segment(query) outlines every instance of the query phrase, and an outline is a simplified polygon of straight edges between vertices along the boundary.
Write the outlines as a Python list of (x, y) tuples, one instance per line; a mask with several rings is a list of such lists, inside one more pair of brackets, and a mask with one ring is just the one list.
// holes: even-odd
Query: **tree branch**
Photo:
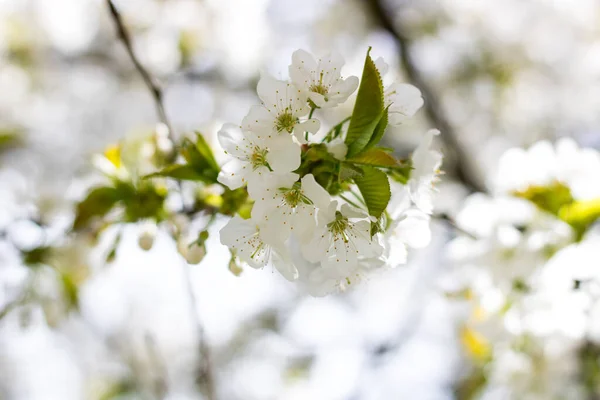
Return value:
[[(133, 64), (142, 77), (154, 101), (159, 119), (168, 129), (171, 141), (175, 144), (173, 136), (173, 130), (166, 114), (163, 102), (163, 94), (161, 89), (150, 74), (140, 62), (134, 53), (131, 38), (125, 27), (121, 16), (111, 0), (106, 0), (113, 20), (117, 28), (118, 37), (122, 41)], [(192, 317), (195, 324), (198, 336), (198, 342), (200, 358), (199, 369), (197, 377), (198, 382), (204, 386), (207, 400), (215, 400), (215, 390), (209, 349), (206, 340), (205, 331), (199, 316), (196, 297), (192, 285), (190, 269), (188, 265), (184, 265), (185, 289), (191, 304)], [(185, 211), (185, 204), (183, 208)]]
[(421, 90), (425, 101), (424, 109), (431, 124), (440, 130), (445, 144), (454, 154), (454, 169), (453, 174), (469, 189), (476, 192), (487, 192), (487, 188), (476, 173), (476, 169), (460, 141), (456, 132), (445, 115), (442, 107), (434, 91), (428, 84), (417, 67), (415, 62), (410, 52), (411, 41), (406, 34), (393, 20), (390, 14), (385, 8), (382, 0), (366, 0), (373, 15), (381, 26), (394, 38), (400, 50), (400, 60), (410, 82)]
[(165, 111), (163, 100), (163, 92), (159, 85), (147, 70), (141, 63), (136, 56), (134, 52), (131, 37), (126, 29), (121, 15), (114, 5), (112, 0), (106, 0), (110, 11), (111, 16), (116, 26), (119, 39), (123, 44), (130, 58), (143, 80), (152, 96), (160, 122), (164, 124), (167, 127), (171, 141), (175, 143), (173, 139), (173, 130)]

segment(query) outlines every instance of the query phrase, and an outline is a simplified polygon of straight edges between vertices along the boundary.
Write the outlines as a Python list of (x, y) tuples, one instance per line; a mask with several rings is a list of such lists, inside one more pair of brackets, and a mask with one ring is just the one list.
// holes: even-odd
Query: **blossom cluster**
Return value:
[[(458, 225), (475, 237), (460, 236), (450, 244), (450, 257), (458, 265), (456, 271), (469, 286), (470, 297), (476, 299), (468, 326), (482, 337), (473, 341), (473, 331), (469, 331), (468, 346), (472, 353), (484, 354), (487, 383), (481, 390), (481, 394), (502, 393), (511, 398), (551, 399), (568, 398), (588, 398), (579, 378), (585, 376), (598, 385), (598, 373), (586, 369), (590, 364), (581, 359), (587, 352), (582, 350), (600, 341), (600, 331), (593, 321), (600, 309), (596, 300), (600, 289), (600, 276), (597, 263), (600, 258), (600, 232), (597, 227), (600, 210), (600, 188), (597, 175), (600, 170), (600, 153), (592, 148), (580, 148), (572, 139), (561, 139), (554, 145), (546, 141), (539, 142), (526, 150), (518, 148), (508, 150), (501, 158), (492, 189), (493, 195), (471, 194), (457, 218)], [(487, 349), (473, 352), (473, 347)]]
[[(345, 61), (335, 52), (317, 59), (305, 51), (297, 50), (293, 55), (289, 71), (290, 81), (279, 80), (267, 75), (261, 76), (257, 89), (261, 104), (253, 106), (240, 125), (225, 124), (218, 133), (219, 144), (232, 158), (222, 168), (217, 180), (232, 190), (245, 187), (249, 196), (254, 202), (249, 219), (235, 215), (220, 232), (221, 242), (230, 248), (235, 257), (255, 268), (271, 265), (288, 280), (301, 282), (313, 295), (322, 295), (347, 288), (370, 271), (386, 265), (397, 265), (406, 262), (406, 246), (421, 247), (429, 243), (429, 218), (432, 211), (431, 198), (442, 155), (429, 147), (437, 131), (429, 131), (412, 156), (410, 176), (407, 182), (391, 184), (391, 198), (383, 216), (373, 216), (351, 179), (341, 178), (341, 170), (349, 152), (348, 137), (342, 131), (343, 121), (326, 135), (318, 134), (322, 123), (312, 116), (316, 110), (326, 110), (346, 102), (359, 86), (359, 79), (354, 76), (342, 78), (341, 71)], [(386, 123), (397, 124), (413, 116), (423, 103), (419, 90), (412, 85), (392, 83), (383, 93), (386, 110)], [(320, 160), (312, 160), (309, 153), (325, 149), (320, 155), (330, 160), (332, 171), (316, 176)], [(374, 63), (379, 81), (388, 66), (379, 59)], [(389, 186), (386, 178), (381, 186)]]

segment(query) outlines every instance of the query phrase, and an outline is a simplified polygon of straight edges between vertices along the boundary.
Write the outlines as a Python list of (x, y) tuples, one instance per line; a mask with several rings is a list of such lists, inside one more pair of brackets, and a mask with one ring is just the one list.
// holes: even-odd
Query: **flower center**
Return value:
[(327, 225), (328, 228), (336, 240), (340, 236), (345, 242), (349, 242), (349, 238), (346, 231), (349, 227), (349, 223), (348, 218), (344, 217), (339, 211), (336, 211), (336, 219), (332, 222)]
[(267, 165), (266, 156), (268, 152), (266, 149), (262, 149), (258, 147), (255, 147), (253, 152), (250, 158), (250, 161), (253, 167), (253, 169), (256, 169), (262, 166), (266, 166)]
[(297, 207), (300, 203), (311, 204), (313, 203), (306, 197), (301, 189), (301, 186), (299, 182), (296, 182), (292, 188), (279, 188), (280, 192), (282, 193), (283, 199), (286, 205), (292, 208)]
[(314, 84), (308, 89), (312, 92), (320, 94), (324, 96), (326, 96), (328, 93), (328, 88), (323, 85), (324, 84), (319, 83), (318, 84)]
[(278, 132), (285, 130), (290, 133), (292, 132), (294, 127), (297, 122), (297, 118), (294, 117), (290, 112), (286, 110), (283, 113), (279, 114), (276, 120), (276, 128)]

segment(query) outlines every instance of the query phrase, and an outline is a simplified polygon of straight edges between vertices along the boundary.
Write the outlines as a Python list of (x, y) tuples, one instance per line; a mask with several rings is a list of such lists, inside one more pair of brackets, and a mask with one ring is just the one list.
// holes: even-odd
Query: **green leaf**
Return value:
[(389, 106), (385, 108), (385, 109), (377, 125), (371, 138), (367, 144), (362, 151), (363, 152), (368, 150), (372, 148), (379, 143), (383, 136), (387, 127), (388, 123), (388, 112)]
[(533, 203), (540, 209), (548, 212), (558, 217), (559, 210), (564, 206), (573, 203), (573, 198), (569, 188), (560, 182), (554, 182), (547, 186), (529, 186), (526, 190), (514, 192), (514, 195), (527, 200)]
[(208, 183), (216, 183), (219, 170), (218, 165), (210, 148), (204, 139), (200, 134), (197, 134), (197, 143), (195, 144), (188, 139), (184, 139), (182, 146), (181, 153), (191, 167), (199, 173), (199, 175), (205, 177), (201, 179)]
[(145, 219), (149, 219), (160, 220), (163, 216), (163, 209), (166, 193), (160, 191), (152, 185), (148, 184), (144, 184), (134, 188), (134, 192), (124, 199), (125, 211), (125, 222), (134, 222)]
[(364, 175), (359, 177), (355, 177), (354, 180), (358, 187), (368, 208), (370, 215), (379, 218), (385, 210), (389, 202), (391, 195), (389, 180), (386, 174), (382, 171), (372, 167), (363, 167)]
[(8, 148), (17, 146), (22, 144), (22, 132), (17, 129), (0, 129), (0, 150)]
[(377, 127), (385, 112), (384, 107), (384, 98), (383, 87), (381, 77), (369, 53), (371, 49), (369, 48), (365, 61), (364, 68), (358, 92), (356, 101), (350, 122), (345, 142), (348, 147), (348, 156), (351, 157), (362, 151), (369, 143), (375, 132)]
[(118, 189), (111, 187), (99, 187), (90, 191), (85, 199), (78, 204), (76, 208), (76, 214), (73, 226), (73, 230), (80, 230), (88, 226), (91, 220), (96, 217), (101, 217), (107, 214), (121, 198), (121, 194)]
[(45, 263), (49, 256), (51, 252), (52, 248), (47, 246), (40, 246), (42, 247), (37, 247), (29, 250), (25, 250), (21, 251), (24, 263), (29, 266), (34, 266)]
[(196, 132), (197, 138), (196, 143), (196, 147), (200, 153), (206, 161), (209, 167), (218, 174), (220, 168), (209, 145), (206, 141), (201, 133)]
[(163, 170), (144, 176), (143, 179), (158, 177), (169, 177), (181, 180), (202, 181), (206, 180), (206, 177), (205, 177), (191, 166), (189, 165), (174, 164), (166, 167)]
[(378, 167), (392, 168), (401, 167), (402, 165), (393, 155), (382, 149), (377, 148), (373, 148), (362, 152), (359, 154), (345, 161), (355, 164), (364, 165), (368, 165)]
[(404, 185), (409, 181), (411, 172), (413, 168), (410, 163), (405, 163), (399, 168), (389, 170), (389, 176), (395, 181), (400, 183)]
[(339, 181), (342, 182), (351, 179), (362, 176), (363, 175), (363, 171), (361, 167), (355, 166), (351, 164), (343, 163), (340, 168), (339, 177)]

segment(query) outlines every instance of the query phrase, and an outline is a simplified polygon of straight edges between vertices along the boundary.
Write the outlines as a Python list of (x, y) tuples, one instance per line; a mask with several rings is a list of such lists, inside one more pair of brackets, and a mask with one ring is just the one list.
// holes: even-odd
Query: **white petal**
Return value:
[(337, 104), (345, 102), (352, 93), (358, 88), (359, 80), (356, 76), (351, 76), (343, 80), (341, 80), (332, 86), (330, 90), (329, 97), (331, 102)]
[(431, 240), (430, 219), (428, 215), (418, 210), (411, 209), (407, 211), (405, 218), (400, 221), (394, 230), (395, 236), (401, 241), (414, 248), (422, 248), (427, 246)]
[(312, 73), (316, 74), (317, 64), (313, 57), (307, 52), (301, 49), (299, 49), (292, 54), (292, 63), (289, 67), (289, 75), (293, 82), (300, 88), (307, 92), (312, 83)]
[(255, 169), (249, 168), (250, 169), (245, 176), (245, 181), (247, 185), (249, 195), (254, 198), (256, 192), (260, 193), (261, 188), (263, 187), (263, 183), (266, 178), (270, 176), (271, 173), (267, 167), (262, 166)]
[(256, 226), (252, 220), (245, 220), (238, 216), (235, 216), (228, 221), (228, 222), (220, 231), (220, 242), (224, 245), (231, 247), (239, 245), (240, 241), (239, 239), (244, 236), (249, 237), (256, 233)]
[(384, 60), (381, 56), (374, 61), (374, 63), (381, 76), (385, 75), (388, 72), (389, 66)]
[(314, 231), (316, 227), (316, 210), (314, 206), (310, 205), (298, 205), (292, 220), (293, 222), (293, 231), (298, 237), (302, 242), (307, 241)]
[(307, 131), (311, 133), (317, 133), (320, 128), (320, 121), (317, 119), (314, 118), (307, 120), (297, 125), (296, 128), (301, 130), (303, 131)]
[(277, 95), (280, 91), (285, 90), (285, 82), (275, 79), (268, 74), (262, 74), (257, 85), (257, 93), (259, 97), (264, 104), (267, 109), (271, 109), (271, 108), (276, 106), (278, 99)]
[(318, 107), (321, 108), (325, 108), (328, 106), (328, 102), (322, 94), (314, 92), (309, 92), (308, 95), (309, 99)]
[(324, 74), (322, 80), (324, 85), (329, 85), (331, 84), (340, 77), (341, 70), (345, 62), (343, 58), (339, 52), (334, 51), (329, 54), (323, 57), (319, 61), (318, 70)]
[(301, 149), (293, 140), (291, 136), (286, 134), (274, 137), (268, 141), (269, 150), (266, 156), (266, 158), (271, 168), (276, 172), (289, 172), (295, 170), (300, 166), (301, 158)]
[(329, 207), (331, 203), (331, 198), (328, 192), (320, 185), (316, 181), (312, 174), (307, 174), (302, 178), (301, 183), (302, 190), (305, 195), (310, 199), (317, 208), (321, 208), (325, 209)]
[(248, 164), (244, 163), (237, 159), (233, 159), (222, 166), (217, 179), (219, 182), (225, 185), (232, 190), (236, 189), (243, 186), (246, 181), (247, 172), (245, 168), (249, 168)]
[(283, 277), (290, 281), (293, 281), (297, 279), (299, 275), (298, 270), (288, 257), (281, 255), (279, 251), (273, 251), (271, 258), (271, 262), (276, 269), (280, 272)]
[(393, 83), (386, 91), (386, 101), (391, 104), (388, 111), (389, 123), (392, 125), (398, 125), (408, 118), (412, 117), (423, 105), (424, 101), (422, 97), (419, 89), (412, 85), (407, 84)]
[(340, 210), (343, 215), (348, 218), (365, 218), (369, 215), (365, 212), (348, 204), (345, 203), (341, 206)]
[(239, 126), (229, 123), (225, 123), (222, 127), (217, 133), (217, 137), (220, 144), (223, 149), (230, 154), (235, 157), (243, 156), (244, 153), (242, 148), (243, 144), (244, 134)]
[(305, 132), (315, 133), (319, 131), (320, 125), (320, 121), (314, 118), (313, 118), (296, 125), (294, 129), (294, 134), (297, 139), (300, 143), (306, 143), (305, 136)]
[(263, 105), (255, 105), (251, 107), (249, 112), (242, 121), (242, 127), (246, 130), (253, 132), (262, 139), (267, 137), (275, 132), (275, 118)]
[(301, 244), (302, 253), (303, 257), (308, 261), (312, 263), (323, 261), (327, 257), (327, 253), (330, 247), (331, 243), (331, 236), (324, 227), (323, 229), (315, 230), (315, 231), (311, 239), (307, 242)]

